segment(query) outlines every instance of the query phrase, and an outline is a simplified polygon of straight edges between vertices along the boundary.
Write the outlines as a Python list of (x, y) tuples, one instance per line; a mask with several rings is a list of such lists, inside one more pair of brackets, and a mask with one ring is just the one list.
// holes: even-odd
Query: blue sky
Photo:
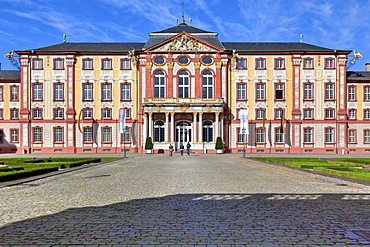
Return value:
[[(304, 42), (334, 49), (357, 50), (363, 55), (350, 70), (364, 70), (364, 63), (370, 63), (370, 0), (262, 0), (184, 0), (185, 5), (184, 10), (186, 22), (191, 18), (193, 26), (209, 31), (219, 32), (220, 41), (267, 42), (298, 42), (300, 34), (304, 34)], [(63, 34), (67, 34), (67, 42), (145, 42), (148, 37), (148, 33), (161, 30), (175, 25), (175, 18), (181, 20), (182, 10), (182, 0), (0, 0), (0, 62), (3, 70), (15, 69), (4, 55), (12, 50), (34, 49), (63, 42)]]

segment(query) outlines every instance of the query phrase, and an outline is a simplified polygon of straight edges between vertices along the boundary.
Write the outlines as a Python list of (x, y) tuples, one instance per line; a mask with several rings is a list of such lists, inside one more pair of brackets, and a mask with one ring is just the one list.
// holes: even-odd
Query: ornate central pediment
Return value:
[(189, 36), (184, 33), (182, 35), (178, 36), (175, 38), (166, 43), (161, 45), (154, 50), (156, 51), (215, 51), (215, 49), (208, 46)]

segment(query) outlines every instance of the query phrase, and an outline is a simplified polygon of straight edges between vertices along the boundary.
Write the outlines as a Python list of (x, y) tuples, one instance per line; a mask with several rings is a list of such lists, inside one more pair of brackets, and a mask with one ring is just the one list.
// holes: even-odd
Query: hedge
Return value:
[(28, 169), (20, 171), (16, 171), (6, 172), (0, 173), (0, 182), (4, 182), (14, 180), (30, 177), (48, 173), (58, 171), (58, 167), (52, 166), (54, 167), (45, 167), (32, 169)]
[(315, 166), (314, 171), (328, 174), (355, 179), (370, 182), (370, 175), (369, 171), (362, 170), (354, 172), (353, 169), (358, 170), (360, 169), (352, 168), (341, 168), (337, 167), (333, 168), (317, 167), (316, 168)]

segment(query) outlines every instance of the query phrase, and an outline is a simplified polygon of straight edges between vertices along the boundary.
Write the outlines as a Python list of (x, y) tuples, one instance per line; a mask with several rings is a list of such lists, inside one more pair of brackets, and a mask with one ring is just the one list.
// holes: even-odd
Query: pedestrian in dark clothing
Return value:
[(184, 150), (184, 146), (181, 142), (180, 146), (180, 150), (181, 156), (183, 156)]
[(190, 156), (190, 152), (191, 144), (188, 142), (186, 146), (187, 150), (187, 155)]
[(172, 144), (169, 145), (169, 149), (170, 155), (168, 156), (172, 156), (173, 154), (173, 148)]

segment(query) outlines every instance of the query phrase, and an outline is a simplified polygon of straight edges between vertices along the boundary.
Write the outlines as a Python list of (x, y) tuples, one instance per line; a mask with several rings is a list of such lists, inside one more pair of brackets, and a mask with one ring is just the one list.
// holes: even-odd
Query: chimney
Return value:
[(365, 66), (365, 71), (369, 71), (370, 73), (370, 63), (366, 63)]

